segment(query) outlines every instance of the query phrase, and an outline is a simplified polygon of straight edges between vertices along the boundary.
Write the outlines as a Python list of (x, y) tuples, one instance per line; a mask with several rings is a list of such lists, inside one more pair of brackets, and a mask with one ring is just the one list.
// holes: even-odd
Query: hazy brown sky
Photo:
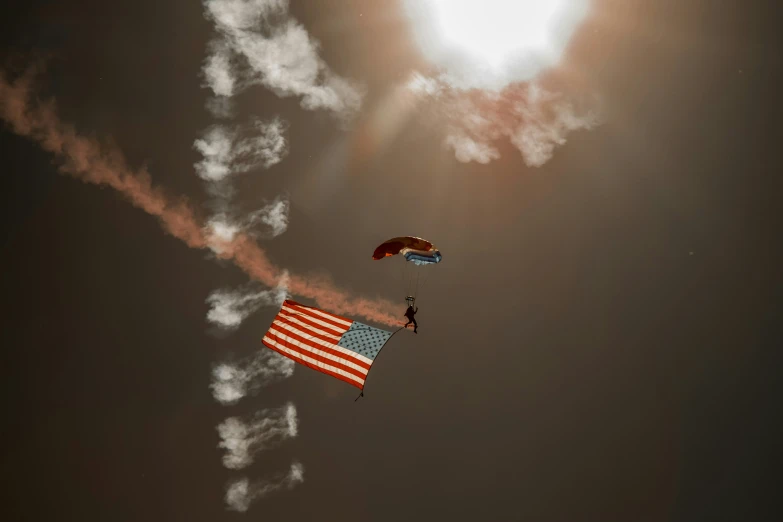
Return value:
[[(278, 116), (287, 122), (288, 153), (277, 165), (236, 176), (234, 205), (248, 213), (285, 194), (290, 204), (288, 229), (276, 238), (258, 240), (273, 264), (301, 277), (325, 276), (346, 296), (404, 304), (397, 266), (369, 261), (374, 246), (388, 237), (409, 233), (433, 240), (445, 256), (420, 296), (419, 335), (396, 336), (373, 367), (364, 398), (354, 404), (355, 388), (304, 368), (229, 407), (215, 402), (210, 386), (213, 365), (255, 354), (277, 308), (264, 306), (233, 332), (217, 332), (206, 320), (211, 292), (247, 284), (249, 275), (205, 250), (190, 249), (116, 192), (61, 175), (52, 155), (4, 125), (0, 138), (4, 163), (2, 268), (4, 400), (3, 465), (8, 520), (226, 520), (244, 517), (295, 520), (406, 520), (665, 521), (779, 520), (780, 440), (781, 257), (779, 244), (781, 43), (774, 2), (594, 0), (590, 15), (574, 36), (562, 65), (543, 80), (549, 89), (602, 110), (602, 125), (572, 132), (544, 165), (533, 169), (507, 139), (498, 140), (498, 160), (464, 163), (441, 144), (448, 130), (425, 103), (389, 135), (389, 99), (414, 69), (429, 75), (396, 2), (370, 8), (360, 0), (291, 1), (291, 15), (321, 44), (319, 55), (333, 74), (361, 83), (367, 92), (355, 120), (343, 125), (329, 110), (305, 110), (297, 96), (283, 98), (257, 84), (236, 95), (233, 122)], [(200, 217), (208, 216), (213, 202), (192, 166), (201, 159), (193, 144), (216, 119), (204, 106), (210, 94), (199, 75), (215, 31), (200, 2), (29, 2), (5, 9), (0, 19), (3, 70), (12, 73), (43, 57), (48, 65), (38, 82), (41, 96), (56, 98), (59, 116), (87, 139), (111, 140), (133, 171), (146, 167), (154, 184), (174, 199), (184, 195)], [(289, 404), (296, 405), (299, 434), (256, 456), (255, 463), (240, 471), (224, 468), (217, 426), (226, 419)], [(257, 500), (244, 515), (225, 511), (225, 484), (244, 476), (260, 482), (285, 472), (294, 461), (304, 465), (304, 482)]]

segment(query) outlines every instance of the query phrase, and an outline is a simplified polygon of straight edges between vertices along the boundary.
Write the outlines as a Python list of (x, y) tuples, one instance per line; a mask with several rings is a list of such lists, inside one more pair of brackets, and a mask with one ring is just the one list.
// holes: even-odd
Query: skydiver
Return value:
[(418, 307), (414, 310), (413, 305), (409, 305), (403, 317), (409, 318), (408, 322), (404, 326), (406, 329), (409, 324), (413, 323), (414, 327), (414, 333), (418, 334), (417, 333), (417, 329), (418, 325), (414, 316), (418, 311)]

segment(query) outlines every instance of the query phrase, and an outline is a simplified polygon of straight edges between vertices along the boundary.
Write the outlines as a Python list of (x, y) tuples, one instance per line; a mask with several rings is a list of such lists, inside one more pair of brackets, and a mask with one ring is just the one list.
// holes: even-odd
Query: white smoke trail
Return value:
[(281, 489), (290, 489), (298, 484), (303, 482), (304, 476), (304, 468), (302, 464), (296, 461), (291, 464), (290, 470), (285, 474), (275, 477), (269, 480), (254, 482), (251, 483), (247, 478), (244, 478), (234, 481), (227, 486), (225, 501), (229, 510), (241, 512), (247, 511), (252, 503), (256, 500), (269, 494)]
[(364, 94), (363, 88), (335, 74), (318, 55), (319, 43), (312, 39), (304, 27), (288, 14), (288, 0), (204, 0), (205, 16), (214, 23), (220, 37), (210, 47), (210, 53), (202, 69), (207, 84), (216, 96), (231, 97), (250, 85), (261, 84), (281, 97), (294, 96), (301, 97), (301, 106), (309, 110), (326, 109), (343, 118), (350, 116), (360, 108)]
[[(224, 118), (232, 114), (231, 97), (251, 85), (260, 83), (281, 97), (298, 96), (302, 107), (308, 110), (328, 109), (344, 122), (360, 108), (364, 94), (363, 88), (333, 73), (318, 54), (319, 44), (288, 14), (288, 0), (204, 0), (205, 16), (214, 23), (220, 37), (213, 41), (202, 70), (206, 83), (215, 94), (206, 107), (217, 117)], [(278, 236), (287, 230), (289, 206), (287, 199), (279, 197), (262, 208), (241, 218), (230, 204), (234, 194), (233, 187), (225, 181), (232, 175), (261, 166), (267, 168), (281, 161), (288, 151), (282, 125), (261, 126), (255, 123), (256, 136), (244, 137), (248, 129), (230, 129), (224, 126), (213, 126), (194, 146), (203, 154), (203, 160), (195, 166), (199, 176), (213, 184), (210, 192), (216, 198), (215, 211), (204, 230), (209, 246), (219, 255), (224, 255), (232, 242), (244, 232), (246, 236)], [(283, 413), (266, 411), (249, 422), (232, 416), (219, 426), (226, 467), (236, 469), (248, 466), (255, 453), (296, 435), (296, 410), (290, 403)], [(218, 401), (225, 404), (234, 403), (263, 385), (292, 374), (294, 362), (271, 351), (263, 351), (241, 365), (221, 364), (213, 370), (213, 394)], [(275, 291), (254, 292), (248, 289), (217, 291), (210, 296), (209, 321), (229, 329), (237, 328), (246, 317), (261, 306), (271, 302), (281, 303), (288, 295), (286, 284), (280, 284)], [(245, 478), (228, 485), (225, 498), (230, 510), (246, 511), (254, 500), (283, 487), (292, 487), (303, 480), (303, 466), (295, 461), (287, 475), (270, 481), (251, 483)], [(257, 225), (265, 225), (266, 232), (257, 230)]]
[(229, 417), (217, 427), (221, 440), (218, 446), (226, 450), (223, 460), (225, 467), (232, 469), (241, 469), (251, 464), (256, 454), (262, 451), (275, 447), (287, 439), (297, 436), (297, 416), (295, 406), (289, 403), (281, 408), (263, 410), (255, 414), (252, 419), (244, 419), (237, 417)]

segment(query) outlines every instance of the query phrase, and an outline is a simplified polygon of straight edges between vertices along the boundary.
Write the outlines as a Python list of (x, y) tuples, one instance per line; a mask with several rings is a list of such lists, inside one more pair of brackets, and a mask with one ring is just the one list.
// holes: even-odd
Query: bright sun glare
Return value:
[(587, 12), (588, 0), (406, 0), (406, 7), (413, 21), (417, 39), (428, 58), (435, 64), (444, 68), (456, 82), (468, 87), (498, 88), (510, 82), (530, 79), (544, 68), (555, 64), (560, 58), (573, 32)]
[(429, 0), (433, 6), (441, 34), (450, 43), (495, 64), (501, 63), (508, 54), (517, 51), (546, 49), (549, 26), (555, 13), (562, 9), (562, 0), (483, 0), (479, 3), (474, 0)]

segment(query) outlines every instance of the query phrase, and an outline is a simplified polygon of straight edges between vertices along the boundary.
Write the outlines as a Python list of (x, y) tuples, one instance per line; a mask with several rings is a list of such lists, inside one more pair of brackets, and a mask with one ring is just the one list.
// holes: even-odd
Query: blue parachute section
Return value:
[(407, 261), (412, 262), (417, 265), (438, 264), (442, 259), (442, 254), (437, 250), (426, 251), (414, 250), (409, 250), (403, 254), (406, 260)]

